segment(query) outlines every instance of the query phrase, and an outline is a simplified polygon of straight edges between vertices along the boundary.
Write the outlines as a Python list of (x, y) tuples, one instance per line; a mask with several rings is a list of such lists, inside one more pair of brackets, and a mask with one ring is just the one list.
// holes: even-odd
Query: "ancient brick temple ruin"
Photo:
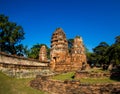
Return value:
[(40, 48), (39, 57), (39, 61), (46, 62), (48, 60), (47, 57), (47, 50), (45, 45), (44, 45)]
[(75, 69), (79, 69), (83, 68), (83, 65), (87, 66), (86, 65), (87, 60), (86, 62), (85, 48), (84, 47), (82, 38), (78, 36), (77, 35), (74, 39), (73, 48), (72, 46), (71, 53), (71, 60), (73, 68), (73, 69), (77, 70)]
[(69, 53), (68, 48), (68, 42), (66, 38), (66, 36), (64, 32), (61, 28), (57, 28), (55, 32), (53, 33), (51, 41), (51, 48), (50, 55), (51, 59), (50, 62), (50, 66), (51, 70), (59, 72), (64, 71), (68, 71), (77, 70), (81, 69), (83, 64), (85, 65), (86, 63), (86, 59), (85, 50), (82, 39), (81, 37), (76, 37), (74, 40), (73, 46), (71, 50), (71, 53)]

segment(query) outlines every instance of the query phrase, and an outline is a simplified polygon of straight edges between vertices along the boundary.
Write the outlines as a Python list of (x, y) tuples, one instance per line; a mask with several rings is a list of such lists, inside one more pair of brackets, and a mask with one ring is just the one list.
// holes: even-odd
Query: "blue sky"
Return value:
[(101, 42), (104, 41), (111, 45), (115, 40), (114, 38), (119, 35), (120, 35), (120, 0), (0, 0), (0, 14), (4, 14), (10, 18), (10, 21), (15, 22), (23, 27), (25, 34), (25, 38), (22, 42), (23, 44), (28, 46), (29, 48), (33, 45), (37, 43), (42, 43), (47, 44), (50, 48), (50, 42), (52, 34), (55, 30), (57, 27), (61, 27), (64, 31), (66, 34), (66, 36), (69, 40), (69, 38), (73, 38), (77, 35), (78, 35), (82, 36), (84, 43), (86, 46), (90, 51)]

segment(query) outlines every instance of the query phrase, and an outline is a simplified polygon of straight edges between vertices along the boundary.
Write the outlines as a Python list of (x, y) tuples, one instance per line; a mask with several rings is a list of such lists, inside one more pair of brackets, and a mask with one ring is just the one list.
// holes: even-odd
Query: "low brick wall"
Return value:
[(51, 80), (49, 77), (41, 76), (38, 75), (35, 80), (33, 80), (30, 82), (30, 86), (36, 89), (37, 89), (49, 92), (51, 94), (120, 94), (120, 81), (119, 83), (115, 83), (109, 84), (110, 83), (102, 84), (83, 84), (76, 80), (71, 81), (65, 80), (67, 81), (59, 81)]
[(0, 61), (1, 63), (10, 64), (24, 65), (27, 66), (44, 66), (42, 67), (47, 66), (48, 66), (48, 63), (50, 62), (41, 62), (37, 60), (23, 57), (21, 57), (13, 55), (9, 55), (2, 52), (0, 52)]
[(45, 71), (49, 71), (49, 62), (41, 62), (37, 60), (27, 58), (15, 56), (14, 55), (10, 55), (0, 52), (0, 71), (1, 71), (6, 74), (12, 77), (22, 78), (35, 77), (36, 77), (36, 75), (43, 73), (45, 73)]
[(90, 77), (91, 78), (97, 78), (110, 77), (110, 73), (106, 73), (102, 72), (98, 73), (97, 71), (95, 74), (95, 72), (81, 71), (76, 71), (75, 75), (75, 79), (86, 78)]

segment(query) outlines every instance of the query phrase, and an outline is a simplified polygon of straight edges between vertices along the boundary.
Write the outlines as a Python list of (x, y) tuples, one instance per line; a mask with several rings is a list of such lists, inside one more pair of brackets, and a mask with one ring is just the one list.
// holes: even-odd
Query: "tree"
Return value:
[(17, 55), (20, 56), (25, 56), (25, 58), (28, 52), (28, 47), (23, 45), (24, 44), (19, 44), (21, 45), (16, 46)]
[(71, 53), (71, 49), (73, 45), (74, 39), (68, 39), (68, 47), (69, 53)]
[(109, 59), (109, 63), (112, 63), (116, 65), (120, 64), (120, 36), (118, 36), (114, 39), (116, 39), (114, 44), (108, 49), (106, 55), (108, 55)]
[(109, 46), (106, 42), (101, 42), (100, 44), (93, 49), (94, 53), (98, 54), (99, 55), (104, 55), (106, 50)]
[(25, 39), (24, 38), (24, 34), (25, 34), (22, 27), (13, 22), (10, 22), (8, 17), (4, 15), (0, 15), (0, 51), (7, 52), (5, 53), (12, 54), (23, 54), (21, 53), (21, 49), (23, 46), (24, 45), (20, 44), (21, 40)]
[(95, 60), (97, 64), (100, 64), (101, 65), (108, 62), (108, 57), (106, 56), (106, 52), (109, 47), (109, 45), (105, 42), (101, 42), (100, 44), (93, 49), (93, 51), (95, 55), (96, 60)]
[(50, 58), (50, 50), (47, 46), (48, 45), (43, 44), (34, 44), (36, 45), (32, 45), (34, 46), (27, 51), (27, 55), (29, 58), (38, 59), (39, 58), (39, 54), (40, 48), (44, 45), (45, 45), (47, 49), (47, 57)]
[(116, 36), (115, 40), (116, 38), (115, 43), (116, 44), (120, 44), (120, 35), (118, 36)]
[(117, 45), (113, 44), (108, 50), (108, 54), (110, 63), (119, 64), (120, 64), (120, 45)]
[(91, 65), (92, 68), (93, 66), (94, 65), (96, 60), (96, 55), (92, 52), (88, 52), (87, 50), (86, 54), (87, 58), (87, 62), (90, 66)]

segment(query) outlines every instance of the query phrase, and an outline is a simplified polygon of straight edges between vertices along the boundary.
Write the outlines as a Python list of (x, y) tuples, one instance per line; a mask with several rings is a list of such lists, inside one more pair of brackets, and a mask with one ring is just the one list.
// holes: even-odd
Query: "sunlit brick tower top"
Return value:
[(72, 52), (71, 57), (72, 55), (71, 59), (72, 57), (71, 62), (72, 62), (74, 67), (80, 69), (84, 63), (85, 65), (87, 61), (86, 62), (85, 48), (83, 44), (83, 41), (81, 37), (77, 36), (76, 36), (74, 40), (73, 47), (72, 48)]
[(46, 62), (47, 60), (47, 51), (45, 45), (43, 45), (40, 49), (39, 57), (39, 61)]
[(82, 37), (76, 36), (74, 39), (73, 48), (72, 52), (73, 51), (72, 53), (80, 54), (84, 54), (85, 53), (85, 49), (83, 43)]

